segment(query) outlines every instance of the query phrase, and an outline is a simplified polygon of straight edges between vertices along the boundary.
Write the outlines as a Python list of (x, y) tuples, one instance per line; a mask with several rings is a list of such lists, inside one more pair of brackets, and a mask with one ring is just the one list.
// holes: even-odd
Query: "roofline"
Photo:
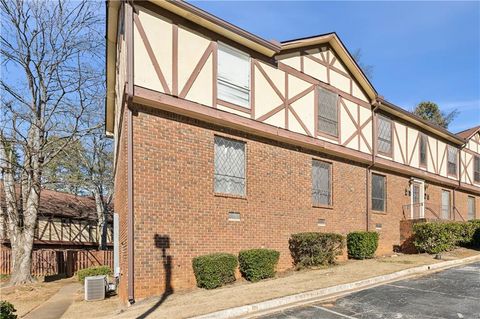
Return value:
[[(374, 102), (378, 95), (378, 94), (373, 85), (358, 64), (335, 31), (328, 33), (312, 36), (289, 40), (281, 42), (282, 47), (282, 51), (291, 50), (300, 50), (303, 48), (320, 44), (328, 43), (342, 59), (343, 62), (346, 63), (348, 68), (366, 92), (372, 103)], [(282, 55), (282, 52), (278, 53)]]
[(151, 2), (174, 13), (206, 28), (222, 35), (249, 48), (271, 57), (282, 49), (279, 45), (271, 41), (266, 40), (243, 29), (220, 18), (182, 0), (148, 0)]
[(471, 132), (465, 139), (467, 141), (474, 135), (479, 132), (480, 132), (480, 125), (473, 127), (456, 133), (457, 136), (461, 137), (461, 135), (459, 134), (472, 130), (472, 134)]
[(442, 137), (451, 142), (457, 145), (463, 145), (467, 142), (462, 138), (442, 127), (436, 124), (427, 121), (413, 113), (406, 110), (401, 107), (394, 104), (384, 99), (385, 98), (378, 97), (376, 103), (375, 103), (380, 109), (404, 119), (414, 124), (418, 125), (427, 130), (437, 135)]

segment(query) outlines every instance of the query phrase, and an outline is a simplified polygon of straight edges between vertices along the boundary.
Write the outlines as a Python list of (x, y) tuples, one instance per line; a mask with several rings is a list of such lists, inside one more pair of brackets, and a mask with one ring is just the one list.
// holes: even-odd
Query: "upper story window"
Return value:
[(378, 152), (381, 154), (391, 156), (392, 154), (392, 122), (390, 119), (383, 116), (379, 116), (378, 119), (377, 138)]
[(338, 94), (329, 91), (319, 87), (318, 92), (318, 129), (319, 131), (333, 136), (338, 137)]
[(251, 56), (224, 44), (220, 43), (218, 45), (218, 63), (217, 92), (219, 99), (244, 107), (250, 108), (250, 57)]
[(317, 160), (312, 160), (312, 202), (314, 206), (321, 206), (325, 205), (328, 206), (332, 205), (332, 181), (332, 170), (331, 168), (332, 164), (325, 162)]
[(372, 206), (372, 210), (384, 212), (386, 211), (386, 177), (382, 175), (376, 174), (372, 174), (371, 179), (371, 192)]
[(480, 183), (480, 156), (475, 156), (474, 159), (474, 182)]
[(427, 136), (424, 134), (420, 133), (420, 138), (419, 143), (420, 141), (419, 148), (419, 157), (420, 166), (426, 167), (427, 165)]
[(242, 142), (216, 136), (214, 142), (214, 191), (217, 193), (221, 193), (241, 196), (245, 195), (245, 143)]
[(448, 158), (447, 171), (448, 175), (456, 175), (457, 173), (457, 149), (453, 147), (449, 146), (448, 145), (447, 152), (447, 160)]

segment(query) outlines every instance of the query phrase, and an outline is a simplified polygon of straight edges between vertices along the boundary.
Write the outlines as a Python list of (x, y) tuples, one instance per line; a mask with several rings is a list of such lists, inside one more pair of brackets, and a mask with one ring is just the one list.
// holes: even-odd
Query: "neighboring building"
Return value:
[[(35, 229), (34, 250), (41, 249), (52, 249), (56, 250), (73, 249), (98, 249), (100, 237), (101, 233), (97, 226), (97, 217), (95, 201), (94, 197), (78, 196), (46, 189), (42, 189), (37, 224)], [(6, 247), (10, 246), (7, 229), (6, 219), (2, 218), (3, 224), (0, 225), (0, 242)], [(113, 245), (112, 231), (113, 233), (113, 224), (112, 217), (110, 214), (107, 218), (107, 243), (111, 249)], [(3, 190), (1, 190), (1, 205), (5, 206)]]
[(179, 289), (193, 287), (195, 282), (191, 264), (195, 256), (220, 251), (235, 253), (242, 249), (264, 247), (281, 251), (278, 270), (292, 267), (287, 241), (292, 233), (311, 231), (347, 233), (354, 230), (372, 230), (380, 233), (379, 255), (390, 254), (400, 243), (400, 220), (423, 218), (463, 220), (480, 217), (476, 209), (480, 192), (479, 170), (480, 143), (478, 127), (467, 134), (456, 135), (427, 122), (380, 97), (335, 33), (277, 43), (264, 40), (182, 1), (160, 1), (128, 2), (108, 1), (106, 131), (115, 137), (115, 210), (119, 215), (120, 295), (123, 300), (132, 300), (161, 294), (170, 288)]

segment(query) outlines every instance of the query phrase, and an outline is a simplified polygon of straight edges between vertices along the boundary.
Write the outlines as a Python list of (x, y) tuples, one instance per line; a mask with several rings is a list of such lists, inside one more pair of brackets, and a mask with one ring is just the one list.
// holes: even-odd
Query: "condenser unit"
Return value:
[(108, 284), (106, 276), (102, 275), (100, 276), (96, 276), (86, 277), (84, 282), (85, 298), (86, 301), (103, 300), (105, 297), (106, 288)]

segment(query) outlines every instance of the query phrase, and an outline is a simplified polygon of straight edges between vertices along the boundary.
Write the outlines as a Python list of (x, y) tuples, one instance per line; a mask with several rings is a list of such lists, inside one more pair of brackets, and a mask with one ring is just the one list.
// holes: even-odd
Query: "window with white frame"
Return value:
[(377, 138), (378, 152), (385, 155), (391, 155), (392, 151), (392, 124), (391, 120), (383, 116), (378, 116)]
[(218, 66), (217, 70), (218, 74), (217, 81), (217, 98), (244, 107), (250, 108), (250, 56), (245, 53), (224, 44), (220, 43), (218, 45)]
[(419, 146), (420, 166), (422, 166), (426, 167), (427, 165), (427, 136), (424, 134), (420, 133), (420, 142)]
[(241, 196), (245, 195), (245, 143), (238, 141), (216, 136), (214, 142), (214, 189), (216, 193), (221, 193)]
[(312, 202), (314, 206), (321, 206), (325, 205), (328, 206), (332, 205), (332, 185), (331, 181), (332, 177), (332, 165), (333, 164), (317, 160), (312, 160)]
[(449, 146), (448, 145), (447, 152), (448, 162), (447, 167), (447, 171), (448, 175), (456, 175), (457, 173), (457, 149), (453, 147)]
[(318, 92), (318, 129), (319, 131), (333, 136), (338, 137), (338, 94), (324, 89), (319, 87)]
[(378, 211), (385, 212), (386, 208), (386, 177), (382, 175), (376, 174), (372, 174), (371, 179), (371, 190), (372, 206), (372, 210)]
[(475, 156), (474, 159), (474, 168), (473, 166), (474, 174), (474, 182), (479, 183), (480, 183), (480, 156)]
[(476, 212), (476, 208), (475, 197), (471, 196), (468, 196), (468, 217), (467, 215), (468, 220), (472, 220), (475, 219)]

